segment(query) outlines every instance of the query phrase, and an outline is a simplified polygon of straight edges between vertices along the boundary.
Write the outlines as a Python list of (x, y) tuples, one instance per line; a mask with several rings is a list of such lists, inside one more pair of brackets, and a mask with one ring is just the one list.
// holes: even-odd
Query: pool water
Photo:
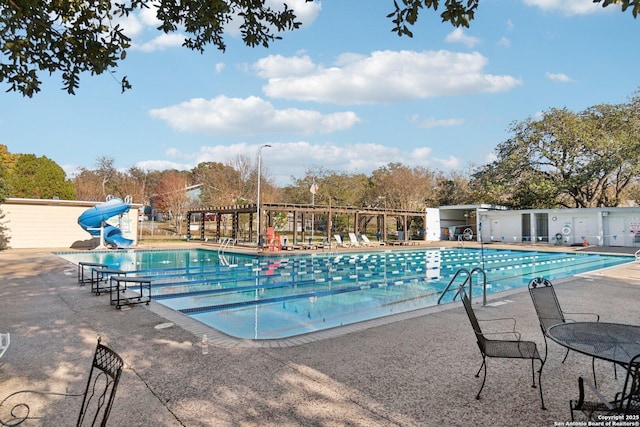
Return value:
[[(552, 280), (634, 261), (632, 256), (486, 249), (442, 248), (426, 249), (282, 256), (256, 256), (227, 253), (221, 258), (216, 251), (201, 249), (177, 250), (127, 250), (56, 253), (61, 257), (75, 264), (82, 261), (107, 264), (111, 268), (129, 271), (131, 275), (152, 278), (152, 299), (172, 309), (179, 311), (231, 336), (254, 340), (284, 338), (355, 323), (436, 305), (442, 293), (458, 270), (480, 268), (486, 272), (488, 294), (528, 285), (532, 278), (543, 276)], [(473, 295), (482, 295), (482, 277), (474, 277)], [(451, 302), (453, 295), (452, 291), (444, 295), (443, 302)], [(467, 274), (462, 274), (459, 285)]]

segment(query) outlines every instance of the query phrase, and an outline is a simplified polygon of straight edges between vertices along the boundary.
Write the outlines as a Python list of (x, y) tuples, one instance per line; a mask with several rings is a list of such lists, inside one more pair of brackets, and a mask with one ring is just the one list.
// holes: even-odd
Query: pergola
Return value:
[[(415, 218), (422, 218), (426, 225), (426, 211), (403, 210), (372, 207), (331, 206), (295, 204), (263, 203), (260, 217), (262, 229), (260, 235), (265, 235), (266, 228), (273, 226), (275, 215), (281, 213), (285, 213), (292, 216), (294, 224), (304, 223), (309, 216), (327, 215), (326, 237), (330, 241), (332, 226), (332, 215), (339, 214), (353, 216), (353, 227), (351, 231), (360, 236), (359, 219), (363, 216), (374, 216), (377, 221), (377, 228), (384, 231), (381, 240), (387, 240), (386, 232), (388, 218), (400, 219), (403, 226), (402, 240), (408, 240), (410, 222)], [(231, 215), (231, 238), (238, 239), (239, 233), (240, 215), (248, 215), (249, 237), (254, 235), (253, 225), (257, 207), (254, 203), (245, 205), (239, 205), (212, 207), (194, 209), (187, 211), (187, 239), (194, 238), (191, 234), (192, 224), (199, 223), (199, 238), (205, 241), (205, 214), (211, 214), (218, 218), (224, 215)], [(298, 232), (298, 226), (293, 226), (293, 241), (304, 241), (306, 237), (305, 226)], [(216, 221), (215, 239), (221, 239), (221, 221)], [(192, 219), (197, 214), (197, 221)], [(423, 234), (426, 240), (426, 233)]]

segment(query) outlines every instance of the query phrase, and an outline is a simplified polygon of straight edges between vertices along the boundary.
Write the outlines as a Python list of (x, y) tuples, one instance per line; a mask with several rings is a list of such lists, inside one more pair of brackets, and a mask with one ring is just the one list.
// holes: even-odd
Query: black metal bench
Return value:
[[(82, 286), (88, 283), (93, 283), (93, 270), (96, 268), (108, 268), (108, 265), (102, 263), (88, 262), (79, 262), (78, 264), (77, 275), (78, 283)], [(92, 274), (85, 277), (85, 270)]]
[(112, 282), (110, 281), (110, 277), (115, 275), (120, 276), (127, 276), (127, 271), (117, 269), (103, 268), (95, 268), (92, 270), (91, 291), (97, 295), (101, 295), (101, 291), (105, 291), (112, 292)]
[[(119, 309), (124, 305), (131, 305), (144, 303), (149, 304), (151, 300), (151, 279), (138, 277), (116, 276), (110, 276), (110, 286), (111, 290), (110, 295), (110, 303)], [(138, 288), (139, 294), (130, 290), (132, 288), (126, 284), (134, 284), (134, 288)], [(147, 294), (145, 297), (145, 290)]]

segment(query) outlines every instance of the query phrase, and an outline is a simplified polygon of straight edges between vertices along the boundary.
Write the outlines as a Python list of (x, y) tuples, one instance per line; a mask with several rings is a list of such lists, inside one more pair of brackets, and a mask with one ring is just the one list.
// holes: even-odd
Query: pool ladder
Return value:
[[(473, 277), (474, 273), (481, 274), (483, 282), (483, 305), (486, 305), (487, 300), (486, 295), (486, 287), (487, 283), (485, 270), (479, 267), (475, 267), (470, 271), (465, 268), (459, 269), (454, 275), (440, 296), (437, 303), (440, 304), (446, 293), (449, 292), (451, 287), (459, 276), (464, 273), (466, 276), (464, 280), (458, 287), (465, 286), (468, 282), (468, 296), (470, 301), (472, 301), (472, 297)], [(454, 302), (458, 295), (459, 291), (457, 291), (453, 298)]]
[(229, 247), (229, 245), (233, 244), (233, 238), (227, 237), (222, 240), (218, 249), (218, 254), (221, 264), (225, 265), (229, 264), (227, 259), (224, 254), (224, 250)]

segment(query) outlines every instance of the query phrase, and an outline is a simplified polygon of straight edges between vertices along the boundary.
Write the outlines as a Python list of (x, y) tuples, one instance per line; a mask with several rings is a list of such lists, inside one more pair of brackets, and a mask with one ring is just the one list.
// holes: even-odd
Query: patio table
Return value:
[(626, 370), (630, 368), (629, 363), (632, 358), (640, 353), (640, 326), (616, 323), (596, 322), (568, 322), (552, 326), (548, 331), (548, 337), (559, 344), (574, 351), (623, 366)]

